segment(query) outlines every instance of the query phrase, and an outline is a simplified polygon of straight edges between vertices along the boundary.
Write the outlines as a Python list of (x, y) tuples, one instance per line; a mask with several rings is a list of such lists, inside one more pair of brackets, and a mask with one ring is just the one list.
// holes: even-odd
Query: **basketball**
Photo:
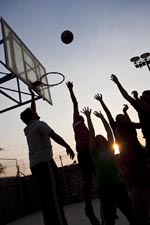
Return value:
[(70, 44), (73, 40), (74, 37), (72, 32), (68, 30), (66, 30), (62, 32), (61, 37), (61, 41), (65, 44)]

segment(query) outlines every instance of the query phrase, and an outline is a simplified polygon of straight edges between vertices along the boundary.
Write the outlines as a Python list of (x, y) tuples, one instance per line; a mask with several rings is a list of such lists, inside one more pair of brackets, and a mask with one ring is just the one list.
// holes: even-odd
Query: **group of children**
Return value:
[[(86, 152), (84, 146), (88, 139), (85, 139), (85, 134), (81, 128), (85, 125), (83, 117), (79, 115), (79, 111), (76, 111), (74, 106), (74, 122), (76, 120), (75, 139), (77, 144), (82, 143), (80, 151), (77, 147), (78, 156), (79, 154), (86, 155), (89, 151), (94, 164), (96, 174), (99, 192), (101, 209), (102, 220), (103, 224), (115, 224), (116, 216), (116, 209), (119, 208), (127, 218), (130, 224), (146, 225), (150, 223), (149, 219), (150, 201), (150, 189), (149, 187), (150, 183), (148, 173), (147, 162), (150, 155), (149, 137), (150, 133), (150, 110), (149, 112), (150, 104), (150, 91), (144, 91), (141, 97), (139, 99), (137, 92), (133, 91), (134, 99), (126, 92), (115, 75), (111, 75), (111, 80), (116, 83), (123, 97), (131, 103), (137, 111), (139, 116), (139, 123), (132, 122), (127, 112), (129, 106), (124, 105), (122, 114), (118, 114), (114, 120), (110, 111), (103, 100), (102, 94), (96, 94), (93, 98), (99, 101), (108, 118), (109, 124), (101, 112), (94, 111), (94, 115), (100, 118), (105, 128), (107, 135), (107, 140), (104, 136), (100, 135), (95, 136), (95, 133), (91, 118), (91, 110), (87, 107), (83, 108), (82, 113), (84, 113), (87, 119), (89, 134), (89, 148), (86, 147), (87, 151)], [(145, 147), (142, 146), (138, 139), (136, 129), (142, 129), (143, 135), (146, 141)], [(119, 157), (119, 168), (117, 165), (113, 148), (115, 142), (118, 144), (120, 152)], [(73, 83), (67, 81), (67, 86), (70, 92), (73, 103), (75, 102), (76, 98), (72, 98), (73, 90)], [(82, 161), (78, 160), (82, 170)], [(83, 156), (84, 165), (87, 157)]]
[[(73, 83), (69, 81), (66, 84), (68, 88), (73, 105), (73, 128), (75, 136), (77, 156), (80, 167), (82, 172), (84, 184), (83, 188), (85, 204), (85, 213), (89, 219), (92, 225), (101, 225), (95, 214), (93, 209), (91, 192), (92, 188), (92, 175), (96, 175), (98, 189), (100, 200), (100, 212), (103, 225), (114, 225), (117, 217), (117, 208), (119, 208), (126, 217), (130, 225), (146, 225), (150, 224), (149, 217), (150, 203), (149, 178), (144, 179), (147, 170), (146, 163), (150, 155), (150, 91), (144, 91), (140, 99), (137, 92), (133, 90), (133, 99), (124, 89), (115, 75), (111, 75), (111, 79), (118, 87), (123, 97), (137, 110), (139, 117), (139, 123), (132, 122), (127, 112), (128, 106), (124, 106), (122, 114), (118, 114), (114, 120), (110, 111), (103, 100), (102, 94), (97, 94), (93, 97), (99, 101), (107, 116), (109, 124), (100, 111), (94, 111), (94, 115), (99, 118), (102, 122), (107, 134), (107, 138), (100, 134), (96, 136), (91, 117), (92, 110), (88, 107), (84, 107), (81, 112), (84, 114), (87, 120), (87, 127), (85, 124), (84, 118), (79, 114), (78, 103), (73, 90)], [(45, 123), (39, 120), (36, 110), (33, 93), (30, 89), (32, 96), (32, 106), (21, 113), (21, 119), (27, 126), (24, 131), (27, 138), (27, 142), (29, 147), (29, 154), (31, 171), (37, 182), (40, 190), (44, 220), (44, 225), (49, 225), (50, 221), (54, 221), (56, 225), (67, 224), (63, 209), (62, 203), (59, 196), (59, 182), (57, 179), (57, 169), (52, 156), (52, 148), (50, 138), (65, 148), (71, 159), (74, 159), (74, 153), (68, 144)], [(119, 163), (119, 167), (117, 165), (113, 147), (115, 142), (119, 145), (120, 154)], [(142, 130), (146, 143), (144, 148), (137, 138), (137, 128)], [(141, 189), (143, 194), (147, 193), (145, 198), (132, 197), (137, 194), (141, 194)], [(139, 209), (141, 204), (142, 210)]]

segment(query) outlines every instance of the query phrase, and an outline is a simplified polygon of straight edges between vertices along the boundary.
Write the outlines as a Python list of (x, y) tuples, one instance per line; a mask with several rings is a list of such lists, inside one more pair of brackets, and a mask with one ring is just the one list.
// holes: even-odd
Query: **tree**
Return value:
[(4, 174), (6, 169), (6, 166), (5, 166), (0, 163), (0, 174)]
[[(5, 166), (0, 163), (0, 174), (4, 174), (6, 169), (6, 166)], [(4, 150), (4, 149), (0, 147), (0, 151)]]

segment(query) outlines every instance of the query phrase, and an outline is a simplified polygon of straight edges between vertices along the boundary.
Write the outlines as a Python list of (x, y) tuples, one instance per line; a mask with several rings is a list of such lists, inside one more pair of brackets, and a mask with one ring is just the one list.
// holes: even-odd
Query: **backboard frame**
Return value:
[[(42, 98), (52, 105), (52, 102), (49, 88), (45, 91), (48, 96), (44, 95), (43, 90), (38, 90), (32, 86), (32, 82), (30, 82), (30, 76), (29, 78), (27, 73), (26, 75), (26, 68), (25, 67), (23, 72), (27, 79), (26, 79), (22, 76), (15, 70), (14, 70), (13, 66), (10, 66), (10, 64), (9, 60), (14, 60), (14, 66), (15, 64), (15, 57), (13, 49), (15, 47), (8, 46), (10, 47), (11, 59), (9, 59), (9, 55), (7, 48), (8, 43), (7, 43), (9, 37), (11, 40), (10, 41), (14, 40), (19, 42), (19, 46), (21, 50), (21, 51), (25, 51), (25, 54), (29, 54), (29, 59), (33, 60), (33, 61), (36, 65), (36, 69), (41, 72), (46, 73), (46, 71), (44, 67), (34, 55), (23, 42), (12, 29), (1, 16), (0, 20), (2, 35), (2, 40), (0, 40), (0, 44), (3, 44), (4, 49), (5, 63), (0, 60), (0, 62), (10, 73), (7, 74), (1, 78), (0, 79), (0, 84), (16, 78), (17, 86), (17, 90), (1, 87), (0, 88), (0, 93), (7, 97), (13, 101), (16, 102), (16, 105), (12, 106), (0, 111), (0, 113), (2, 113), (12, 109), (31, 102), (31, 100), (25, 101), (23, 100), (22, 95), (30, 95), (30, 93), (26, 93), (21, 91), (20, 82), (21, 81), (34, 90), (37, 94), (35, 98), (35, 100), (41, 99)], [(12, 96), (5, 92), (7, 91), (5, 90), (10, 91), (18, 92), (19, 96), (19, 100), (12, 98)], [(7, 36), (5, 28), (9, 28), (7, 29), (9, 30), (11, 35), (14, 35), (12, 39), (10, 37)], [(38, 79), (40, 75), (35, 72), (32, 67), (29, 72), (31, 72), (30, 71), (35, 73), (36, 77), (33, 77)], [(47, 77), (46, 78), (46, 82), (48, 82)], [(25, 62), (23, 61), (23, 63), (27, 63)], [(2, 74), (1, 71), (0, 74)]]

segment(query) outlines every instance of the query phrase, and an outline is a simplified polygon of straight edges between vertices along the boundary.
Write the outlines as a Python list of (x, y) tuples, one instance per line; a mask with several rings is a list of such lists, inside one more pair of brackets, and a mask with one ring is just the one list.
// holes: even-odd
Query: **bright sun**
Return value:
[(114, 150), (115, 155), (116, 154), (119, 154), (120, 153), (119, 148), (119, 147), (115, 142), (114, 147), (115, 152)]

